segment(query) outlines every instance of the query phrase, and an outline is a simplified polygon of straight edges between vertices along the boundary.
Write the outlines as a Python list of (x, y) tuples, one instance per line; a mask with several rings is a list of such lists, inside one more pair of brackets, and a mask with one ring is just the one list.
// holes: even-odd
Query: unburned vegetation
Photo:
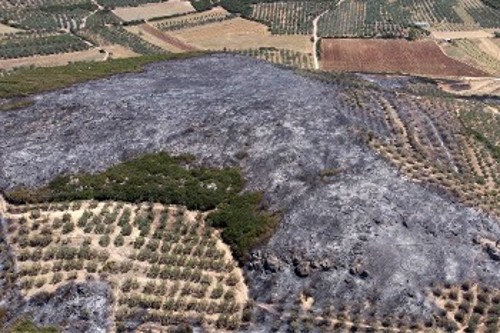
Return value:
[(275, 226), (277, 218), (264, 213), (259, 206), (262, 200), (258, 193), (239, 195), (244, 183), (243, 177), (237, 168), (214, 169), (194, 166), (194, 156), (184, 156), (172, 157), (164, 153), (146, 155), (112, 167), (101, 173), (68, 175), (58, 177), (45, 186), (37, 189), (19, 188), (6, 193), (6, 199), (15, 204), (53, 202), (70, 202), (76, 200), (112, 200), (138, 203), (146, 201), (186, 206), (188, 209), (206, 211), (219, 208), (207, 217), (215, 226), (223, 228), (222, 237), (233, 249), (239, 259), (246, 256), (250, 247), (258, 242)]

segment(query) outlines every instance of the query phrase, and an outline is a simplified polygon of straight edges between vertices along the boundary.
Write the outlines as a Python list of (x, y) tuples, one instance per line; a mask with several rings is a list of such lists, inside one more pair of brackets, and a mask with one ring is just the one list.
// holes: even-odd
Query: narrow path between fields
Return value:
[[(318, 27), (317, 27), (319, 19), (325, 14), (329, 11), (325, 9), (325, 11), (316, 17), (313, 21), (313, 53), (314, 69), (317, 70), (319, 69), (319, 63), (317, 54), (318, 50), (317, 50), (319, 38), (317, 33)], [(339, 5), (342, 1), (344, 0), (340, 0)]]
[[(314, 69), (317, 70), (319, 69), (319, 62), (317, 52), (318, 54), (318, 50), (317, 50), (319, 38), (317, 32), (319, 19), (329, 11), (329, 9), (327, 9), (316, 17), (313, 21), (313, 55)], [(335, 8), (339, 6), (345, 0), (339, 0), (339, 2), (332, 8)]]

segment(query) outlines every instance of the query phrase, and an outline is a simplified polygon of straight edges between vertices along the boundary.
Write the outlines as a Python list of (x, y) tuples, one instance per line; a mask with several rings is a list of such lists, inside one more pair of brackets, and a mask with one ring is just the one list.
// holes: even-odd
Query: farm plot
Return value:
[(112, 320), (117, 331), (124, 331), (124, 325), (138, 315), (144, 316), (143, 321), (167, 327), (188, 321), (197, 325), (205, 324), (219, 330), (237, 328), (241, 320), (242, 312), (248, 297), (242, 275), (231, 255), (229, 247), (222, 242), (216, 231), (205, 225), (204, 214), (187, 210), (183, 207), (149, 203), (136, 205), (113, 202), (84, 201), (67, 203), (7, 207), (7, 241), (12, 249), (22, 292), (26, 298), (40, 292), (51, 292), (71, 281), (107, 280), (112, 287), (115, 301)]
[[(495, 44), (486, 42), (486, 45), (483, 44), (484, 42), (465, 39), (458, 39), (452, 41), (451, 45), (444, 45), (443, 48), (448, 55), (454, 58), (456, 58), (484, 71), (493, 75), (500, 75), (500, 56), (495, 57), (495, 53), (494, 50), (500, 50)], [(490, 52), (488, 53), (482, 50), (485, 48)]]
[(142, 25), (126, 27), (125, 29), (130, 32), (135, 34), (149, 43), (153, 44), (166, 50), (170, 52), (180, 53), (181, 52), (196, 51), (197, 48), (178, 39), (174, 37), (167, 33), (163, 32), (148, 24), (140, 24)]
[(43, 37), (35, 35), (30, 35), (19, 38), (5, 39), (0, 42), (0, 59), (10, 59), (38, 55), (45, 55), (87, 50), (90, 46), (79, 38), (70, 34), (57, 34)]
[(224, 21), (186, 29), (171, 31), (169, 34), (187, 43), (195, 46), (201, 49), (212, 50), (217, 50), (230, 49), (234, 50), (255, 49), (262, 47), (273, 47), (279, 49), (286, 49), (301, 52), (310, 52), (311, 46), (311, 42), (307, 36), (295, 35), (271, 35), (266, 26), (258, 23), (241, 18), (235, 18)]
[[(105, 59), (105, 54), (101, 53), (98, 48), (93, 48), (88, 50), (82, 51), (58, 54), (57, 55), (35, 56), (0, 60), (0, 69), (10, 69), (18, 67), (28, 67), (33, 65), (39, 67), (48, 67), (65, 65), (71, 62), (88, 61), (101, 61)], [(116, 57), (119, 57), (118, 52)]]
[(120, 26), (105, 26), (91, 29), (91, 31), (111, 44), (119, 44), (124, 46), (136, 53), (141, 54), (148, 55), (165, 53), (164, 49), (147, 41), (128, 31)]
[[(232, 52), (244, 55), (271, 62), (273, 63), (300, 69), (314, 69), (313, 58), (310, 53), (305, 53), (289, 50), (280, 49), (272, 48), (261, 48), (257, 49), (237, 50)], [(227, 50), (230, 52), (232, 50)]]
[(195, 12), (194, 8), (189, 1), (181, 0), (168, 0), (170, 1), (153, 4), (148, 4), (137, 7), (129, 7), (117, 8), (113, 10), (113, 13), (117, 15), (121, 19), (126, 22), (128, 21), (147, 20), (154, 18), (172, 16)]
[[(441, 98), (407, 99), (405, 95), (381, 97), (376, 102), (371, 95), (356, 91), (353, 95), (353, 104), (357, 104), (368, 119), (381, 110), (385, 116), (383, 122), (389, 129), (392, 134), (390, 139), (380, 139), (375, 136), (369, 139), (369, 144), (378, 152), (390, 161), (409, 177), (415, 181), (439, 185), (468, 205), (478, 207), (500, 217), (500, 194), (497, 190), (500, 183), (500, 165), (498, 157), (498, 115), (487, 110), (485, 105), (478, 105)], [(374, 108), (373, 103), (380, 105)], [(374, 122), (373, 126), (381, 126)]]
[(485, 76), (485, 73), (446, 56), (434, 42), (428, 41), (409, 42), (402, 40), (367, 40), (345, 39), (324, 39), (321, 43), (321, 58), (322, 68), (326, 70), (369, 72), (397, 72), (415, 74), (441, 76)]
[(228, 19), (235, 17), (220, 6), (203, 12), (197, 13), (184, 15), (177, 17), (166, 19), (160, 21), (154, 22), (154, 27), (162, 31), (180, 30), (180, 29), (193, 27), (222, 21)]
[(370, 31), (365, 31), (366, 3), (361, 1), (344, 1), (339, 4), (339, 6), (332, 10), (330, 10), (319, 20), (318, 29), (318, 34), (324, 37), (328, 36), (345, 37), (362, 36), (366, 33), (370, 34)]
[(313, 29), (312, 22), (314, 18), (319, 14), (332, 6), (332, 3), (317, 1), (311, 2), (289, 1), (290, 2), (259, 3), (253, 6), (252, 15), (251, 14), (252, 19), (263, 23), (269, 26), (273, 34), (311, 34)]

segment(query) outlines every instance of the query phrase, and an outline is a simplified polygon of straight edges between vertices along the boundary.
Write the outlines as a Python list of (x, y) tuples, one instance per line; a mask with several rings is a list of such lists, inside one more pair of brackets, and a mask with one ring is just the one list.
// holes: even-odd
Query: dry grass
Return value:
[(189, 1), (179, 0), (170, 0), (166, 2), (147, 4), (147, 5), (136, 7), (120, 7), (113, 10), (113, 13), (125, 21), (146, 20), (157, 17), (171, 16), (193, 12), (196, 11)]
[(274, 47), (278, 49), (285, 49), (297, 51), (305, 53), (310, 52), (312, 48), (312, 44), (308, 36), (296, 35), (272, 35), (266, 26), (259, 23), (241, 18), (235, 18), (224, 21), (171, 32), (171, 35), (180, 39), (201, 49), (210, 50), (221, 50), (225, 48), (234, 50), (255, 49), (262, 47)]
[(447, 82), (439, 83), (439, 87), (445, 91), (459, 95), (467, 96), (476, 95), (489, 95), (500, 96), (500, 80), (496, 78), (465, 78), (451, 84)]
[(459, 39), (468, 38), (472, 39), (481, 38), (489, 38), (493, 37), (494, 33), (483, 30), (476, 30), (474, 31), (432, 31), (431, 36), (432, 37), (438, 39)]
[(0, 23), (0, 34), (11, 33), (13, 33), (21, 31), (21, 30), (11, 27), (7, 25), (5, 25)]
[(103, 49), (110, 53), (110, 58), (124, 58), (136, 56), (136, 53), (120, 45), (110, 45), (102, 48), (93, 48), (88, 50), (68, 53), (50, 55), (27, 57), (12, 59), (0, 60), (0, 69), (10, 69), (18, 67), (27, 67), (31, 66), (42, 67), (49, 67), (66, 65), (71, 62), (79, 62), (102, 61), (106, 58), (106, 54), (99, 51)]

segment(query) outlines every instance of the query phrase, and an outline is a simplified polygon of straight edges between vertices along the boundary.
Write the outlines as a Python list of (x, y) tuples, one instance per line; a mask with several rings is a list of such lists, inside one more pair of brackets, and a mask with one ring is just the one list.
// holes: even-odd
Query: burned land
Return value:
[[(438, 163), (440, 169), (451, 170), (465, 179), (470, 166), (456, 154), (453, 139), (460, 134), (435, 120), (432, 104), (426, 105), (421, 97), (393, 87), (386, 89), (359, 77), (355, 80), (341, 77), (324, 82), (262, 62), (232, 55), (212, 55), (191, 59), (149, 65), (145, 72), (119, 75), (33, 96), (33, 104), (24, 109), (0, 112), (0, 189), (8, 191), (20, 186), (41, 186), (58, 175), (83, 171), (96, 172), (144, 153), (163, 151), (173, 155), (192, 153), (200, 164), (214, 167), (239, 166), (246, 179), (245, 191), (262, 191), (267, 209), (281, 212), (281, 222), (272, 236), (252, 252), (244, 266), (251, 295), (261, 313), (251, 331), (266, 330), (284, 313), (292, 312), (299, 298), (312, 300), (312, 311), (320, 312), (331, 305), (367, 316), (405, 315), (423, 319), (429, 318), (436, 308), (429, 295), (431, 286), (471, 282), (499, 289), (500, 254), (494, 244), (500, 237), (499, 219), (496, 215), (496, 191), (490, 201), (481, 202), (482, 210), (471, 208), (469, 202), (436, 182), (416, 181), (415, 172), (389, 160), (399, 152), (377, 149), (388, 143), (405, 147), (414, 143), (403, 140), (413, 122), (422, 125), (417, 137), (426, 130), (433, 133), (428, 143), (437, 142), (434, 149), (422, 151), (421, 155)], [(493, 158), (491, 169), (483, 168), (484, 198), (497, 187), (497, 162)], [(468, 107), (465, 102), (477, 107), (480, 102), (457, 101), (457, 107)], [(449, 100), (443, 100), (439, 110), (452, 109)], [(451, 115), (438, 113), (445, 119)]]

